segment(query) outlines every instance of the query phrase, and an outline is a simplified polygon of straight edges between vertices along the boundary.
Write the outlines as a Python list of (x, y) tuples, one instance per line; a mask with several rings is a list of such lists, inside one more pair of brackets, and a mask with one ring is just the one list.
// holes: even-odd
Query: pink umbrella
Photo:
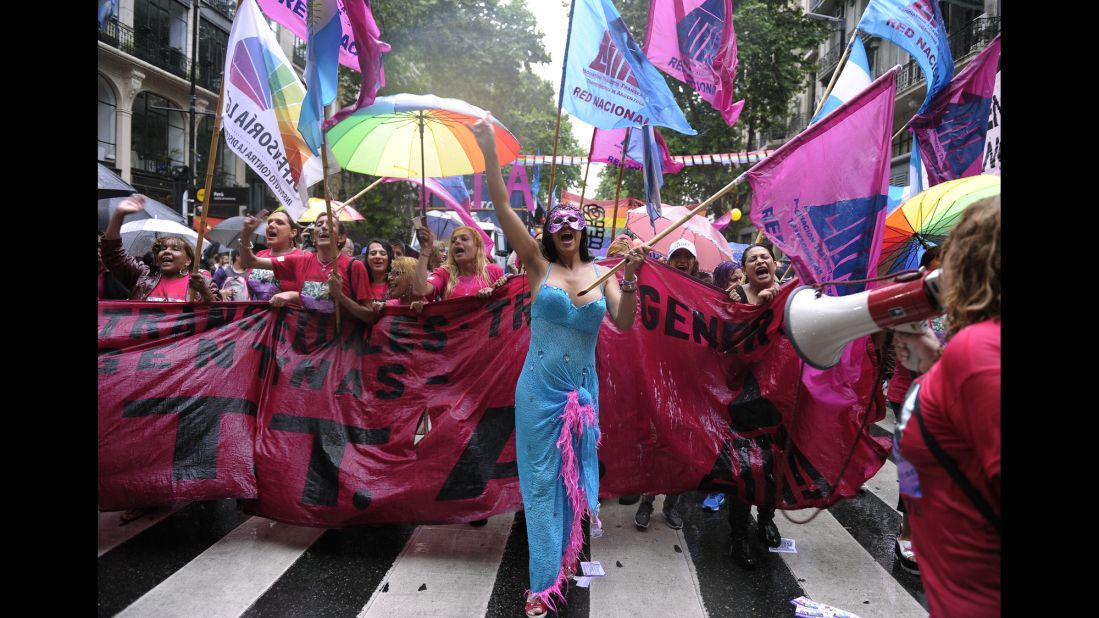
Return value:
[[(683, 237), (693, 242), (697, 250), (700, 270), (710, 272), (721, 262), (733, 259), (732, 252), (726, 240), (705, 217), (696, 214), (682, 226), (674, 231), (651, 248), (665, 256), (669, 255), (671, 245)], [(644, 206), (629, 210), (627, 217), (627, 228), (643, 241), (654, 237), (690, 212), (691, 208), (682, 206), (674, 206), (662, 205), (662, 217), (657, 219), (655, 233)]]

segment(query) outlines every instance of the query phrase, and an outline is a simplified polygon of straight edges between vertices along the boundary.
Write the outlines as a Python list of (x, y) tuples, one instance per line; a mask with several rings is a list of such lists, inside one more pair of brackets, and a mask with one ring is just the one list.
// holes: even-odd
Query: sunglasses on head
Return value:
[(551, 234), (558, 232), (566, 225), (573, 230), (580, 231), (586, 227), (586, 222), (578, 209), (570, 208), (555, 208), (547, 218), (546, 229)]

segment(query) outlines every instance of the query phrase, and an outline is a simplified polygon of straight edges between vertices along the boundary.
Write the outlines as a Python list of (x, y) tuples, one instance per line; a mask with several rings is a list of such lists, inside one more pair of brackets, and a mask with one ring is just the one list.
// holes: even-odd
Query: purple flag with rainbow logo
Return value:
[(733, 103), (733, 85), (737, 64), (737, 49), (732, 17), (733, 12), (731, 0), (651, 0), (645, 39), (645, 52), (651, 62), (668, 75), (687, 84), (721, 114), (727, 125), (732, 126), (738, 118), (744, 105), (744, 100)]
[[(877, 272), (888, 193), (896, 72), (896, 67), (880, 77), (858, 96), (845, 103), (824, 119), (808, 128), (747, 172), (753, 195), (750, 216), (752, 223), (790, 258), (803, 282), (808, 283), (865, 279)], [(829, 295), (845, 295), (862, 291), (866, 284), (826, 288)]]

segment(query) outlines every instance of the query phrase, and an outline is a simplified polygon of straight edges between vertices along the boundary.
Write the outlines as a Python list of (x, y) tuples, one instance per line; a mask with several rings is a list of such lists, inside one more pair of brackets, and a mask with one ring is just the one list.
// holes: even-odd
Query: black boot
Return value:
[(755, 547), (748, 534), (745, 534), (739, 537), (734, 537), (732, 541), (731, 551), (731, 555), (734, 561), (740, 566), (745, 569), (752, 569), (757, 565), (758, 561), (755, 551)]
[(774, 508), (761, 507), (757, 507), (757, 515), (758, 533), (764, 545), (775, 548), (779, 547), (781, 543), (781, 536), (773, 520), (774, 516)]
[(667, 525), (671, 528), (677, 530), (682, 529), (684, 524), (682, 518), (675, 509), (679, 496), (677, 495), (665, 495), (663, 506), (663, 514)]
[(653, 496), (644, 496), (640, 503), (634, 519), (635, 526), (639, 529), (645, 529), (649, 526), (650, 518), (653, 508)]

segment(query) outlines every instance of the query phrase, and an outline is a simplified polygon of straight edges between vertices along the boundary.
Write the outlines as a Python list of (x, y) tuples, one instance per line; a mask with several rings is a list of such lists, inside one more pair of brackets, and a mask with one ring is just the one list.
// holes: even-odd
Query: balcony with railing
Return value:
[(772, 127), (768, 133), (769, 143), (783, 142), (799, 133), (807, 127), (812, 117), (810, 113), (797, 113), (789, 116), (780, 124)]
[(292, 60), (293, 64), (303, 69), (306, 65), (307, 59), (307, 50), (306, 43), (302, 42), (298, 42), (293, 46)]
[[(949, 43), (952, 57), (955, 63), (968, 56), (979, 52), (991, 42), (1000, 31), (1000, 17), (983, 17), (975, 19), (964, 27), (949, 35)], [(926, 80), (922, 70), (915, 59), (910, 59), (898, 73), (897, 82), (897, 93), (921, 85)]]
[(136, 30), (113, 18), (108, 20), (99, 29), (99, 40), (180, 77), (187, 78), (190, 67), (190, 60), (181, 49), (165, 46), (159, 42), (153, 41), (152, 32), (150, 28), (140, 28)]
[(237, 4), (235, 0), (203, 0), (203, 4), (207, 5), (214, 9), (230, 20), (232, 20), (236, 11), (236, 6)]

